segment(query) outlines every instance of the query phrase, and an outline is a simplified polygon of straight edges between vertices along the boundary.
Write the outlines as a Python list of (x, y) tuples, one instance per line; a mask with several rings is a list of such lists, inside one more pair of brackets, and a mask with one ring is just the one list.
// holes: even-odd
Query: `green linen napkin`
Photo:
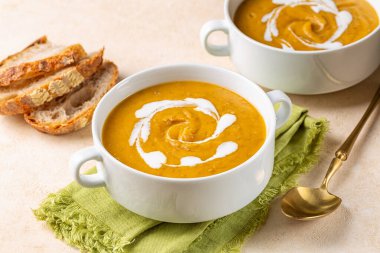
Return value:
[(328, 126), (326, 121), (314, 119), (307, 115), (307, 110), (294, 105), (292, 114), (287, 123), (276, 131), (275, 161), (273, 174), (265, 190), (252, 202), (240, 210), (232, 214), (213, 221), (191, 224), (177, 224), (160, 222), (142, 217), (123, 208), (112, 199), (104, 188), (91, 189), (82, 187), (74, 182), (58, 192), (48, 196), (34, 213), (38, 219), (46, 221), (59, 239), (63, 239), (69, 244), (78, 248), (85, 252), (136, 252), (140, 253), (183, 252), (239, 252), (246, 236), (254, 233), (266, 220), (272, 200), (292, 187), (296, 185), (296, 180), (299, 175), (308, 171), (317, 160), (319, 151)]

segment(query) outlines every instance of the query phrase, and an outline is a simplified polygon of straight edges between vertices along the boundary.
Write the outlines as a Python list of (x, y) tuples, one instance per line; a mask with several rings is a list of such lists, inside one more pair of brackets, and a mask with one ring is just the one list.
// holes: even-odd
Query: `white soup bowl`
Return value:
[[(75, 153), (70, 160), (70, 166), (78, 183), (86, 187), (98, 187), (105, 186), (112, 198), (126, 208), (136, 213), (149, 218), (166, 222), (187, 223), (199, 222), (218, 218), (237, 211), (252, 201), (260, 194), (267, 184), (272, 174), (274, 159), (275, 130), (287, 120), (291, 112), (291, 103), (288, 97), (281, 91), (273, 91), (266, 93), (257, 85), (239, 74), (219, 68), (202, 65), (185, 64), (159, 67), (140, 72), (125, 79), (118, 84), (103, 97), (95, 110), (92, 123), (92, 130), (94, 146), (83, 149)], [(183, 80), (192, 80), (213, 83), (237, 93), (255, 106), (264, 119), (266, 127), (266, 140), (257, 153), (240, 165), (225, 172), (210, 176), (198, 178), (169, 178), (157, 176), (141, 172), (122, 163), (112, 156), (102, 145), (102, 129), (109, 114), (119, 103), (133, 94), (144, 89), (162, 83)], [(85, 175), (80, 173), (80, 167), (88, 160), (97, 160), (97, 173), (92, 175)], [(279, 110), (275, 111), (273, 106), (276, 102), (282, 104)]]
[[(218, 56), (229, 56), (239, 72), (251, 80), (264, 87), (272, 89), (279, 89), (286, 92), (296, 94), (317, 94), (333, 92), (347, 88), (358, 83), (366, 78), (377, 69), (380, 63), (380, 26), (362, 39), (337, 49), (312, 51), (289, 51), (267, 45), (254, 40), (246, 35), (237, 28), (233, 21), (235, 13), (239, 6), (244, 0), (226, 0), (224, 8), (225, 20), (214, 20), (210, 21), (203, 26), (200, 34), (201, 42), (204, 47), (211, 55)], [(208, 41), (209, 35), (216, 31), (221, 31), (228, 34), (228, 44), (224, 45), (214, 45)], [(374, 8), (380, 17), (380, 0), (367, 0)]]

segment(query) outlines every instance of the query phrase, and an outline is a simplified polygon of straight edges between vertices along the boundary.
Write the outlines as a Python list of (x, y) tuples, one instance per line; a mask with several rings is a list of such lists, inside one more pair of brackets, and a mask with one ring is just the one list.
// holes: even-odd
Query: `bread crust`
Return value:
[(56, 98), (68, 93), (83, 82), (87, 78), (94, 74), (101, 65), (103, 60), (103, 53), (104, 49), (101, 49), (100, 51), (82, 60), (75, 66), (64, 69), (62, 75), (56, 77), (56, 78), (48, 80), (37, 87), (33, 90), (25, 93), (20, 94), (15, 97), (0, 102), (0, 114), (7, 115), (23, 114), (32, 111), (36, 108)]
[[(8, 86), (20, 81), (48, 74), (49, 73), (57, 71), (63, 68), (74, 64), (87, 55), (83, 48), (80, 44), (76, 44), (65, 48), (57, 54), (46, 58), (30, 62), (25, 62), (18, 65), (7, 68), (3, 71), (0, 72), (0, 86)], [(43, 36), (31, 44), (21, 51), (8, 57), (0, 62), (0, 67), (7, 62), (12, 61), (18, 58), (21, 53), (30, 48), (38, 45), (47, 43), (47, 37)]]
[[(24, 114), (24, 118), (26, 122), (39, 131), (45, 133), (53, 135), (61, 135), (70, 133), (86, 127), (91, 121), (93, 113), (101, 97), (96, 102), (89, 107), (84, 110), (79, 114), (67, 121), (66, 122), (54, 123), (39, 122), (35, 119), (34, 119), (30, 113)], [(108, 61), (103, 64), (103, 67), (107, 65), (111, 67), (113, 72), (111, 80), (107, 83), (107, 87), (105, 91), (106, 92), (112, 88), (116, 84), (119, 74), (117, 66), (113, 62)]]
[(21, 51), (14, 54), (10, 55), (6, 58), (0, 61), (0, 67), (6, 63), (8, 61), (12, 61), (19, 56), (20, 53), (31, 47), (35, 46), (39, 44), (43, 44), (47, 43), (47, 38), (46, 36), (42, 36), (30, 44)]

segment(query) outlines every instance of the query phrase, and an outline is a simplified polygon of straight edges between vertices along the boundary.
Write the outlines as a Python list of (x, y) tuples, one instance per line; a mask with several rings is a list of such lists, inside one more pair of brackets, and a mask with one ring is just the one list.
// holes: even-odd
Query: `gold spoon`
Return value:
[(379, 101), (380, 97), (380, 86), (363, 116), (355, 128), (347, 139), (335, 153), (335, 157), (332, 161), (320, 188), (299, 187), (295, 187), (288, 191), (283, 197), (281, 202), (281, 206), (283, 214), (290, 218), (298, 220), (311, 220), (323, 217), (333, 212), (338, 208), (342, 201), (340, 198), (330, 193), (327, 188), (329, 182), (332, 177), (342, 165), (343, 161), (346, 161), (355, 142), (360, 132)]

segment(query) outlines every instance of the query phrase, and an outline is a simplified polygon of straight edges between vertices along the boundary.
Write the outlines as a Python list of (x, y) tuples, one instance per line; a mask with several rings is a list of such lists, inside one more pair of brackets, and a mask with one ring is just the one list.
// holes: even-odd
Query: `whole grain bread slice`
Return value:
[(14, 86), (0, 87), (0, 114), (7, 115), (11, 115), (27, 113), (44, 104), (54, 99), (70, 92), (76, 87), (80, 85), (84, 80), (94, 74), (101, 65), (103, 60), (103, 48), (101, 50), (79, 61), (77, 65), (65, 68), (51, 75), (36, 79), (31, 80), (27, 80)]
[(0, 62), (0, 86), (8, 86), (21, 81), (24, 80), (45, 75), (59, 70), (70, 65), (74, 64), (87, 55), (83, 47), (79, 44), (72, 45), (67, 47), (63, 46), (55, 45), (48, 41), (46, 36), (43, 36), (35, 41), (31, 44), (21, 51), (8, 57)]
[(33, 127), (42, 132), (55, 135), (60, 135), (69, 133), (80, 129), (86, 126), (90, 123), (94, 109), (104, 94), (115, 85), (118, 77), (118, 70), (116, 65), (107, 61), (101, 67), (94, 75), (86, 80), (76, 89), (68, 94), (58, 98), (30, 113), (24, 114), (25, 121)]

